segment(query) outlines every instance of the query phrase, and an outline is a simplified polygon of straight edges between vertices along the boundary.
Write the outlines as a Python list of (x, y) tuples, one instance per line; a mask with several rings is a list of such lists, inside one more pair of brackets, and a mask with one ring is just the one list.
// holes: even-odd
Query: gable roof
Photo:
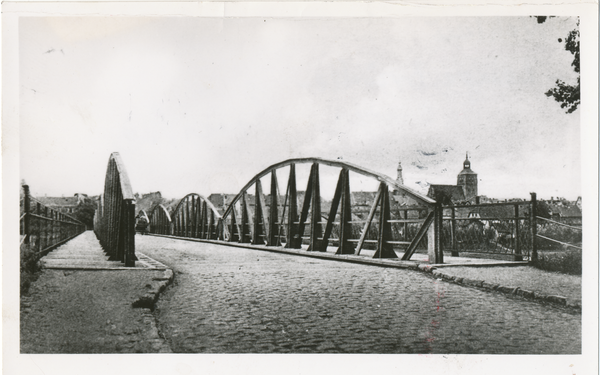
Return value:
[(74, 207), (78, 205), (79, 199), (76, 195), (72, 197), (35, 197), (36, 200), (45, 205), (49, 207)]
[(427, 196), (436, 200), (436, 201), (440, 201), (444, 204), (451, 202), (457, 202), (465, 200), (464, 192), (462, 186), (454, 185), (443, 185), (431, 184)]
[(566, 205), (562, 204), (552, 203), (548, 203), (549, 209), (551, 215), (557, 215), (561, 217), (578, 217), (582, 216), (582, 210), (575, 204)]

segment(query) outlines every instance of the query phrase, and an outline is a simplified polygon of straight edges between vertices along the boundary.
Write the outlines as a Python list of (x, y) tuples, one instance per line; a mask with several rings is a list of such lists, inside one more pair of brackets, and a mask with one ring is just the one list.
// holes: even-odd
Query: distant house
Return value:
[(582, 216), (581, 201), (581, 197), (579, 197), (577, 201), (574, 202), (568, 201), (563, 198), (556, 199), (552, 198), (550, 200), (545, 202), (547, 206), (551, 219), (558, 221), (562, 219), (566, 219), (579, 218)]
[(427, 196), (439, 202), (440, 200), (444, 205), (448, 205), (453, 203), (465, 201), (465, 197), (464, 192), (462, 186), (454, 185), (447, 185), (431, 184), (428, 191)]
[(71, 197), (36, 197), (35, 199), (41, 203), (49, 208), (65, 213), (74, 213), (76, 210), (79, 204), (83, 203), (83, 201), (88, 195), (77, 193)]
[(465, 161), (463, 163), (463, 169), (457, 176), (457, 185), (452, 185), (430, 184), (427, 196), (437, 201), (441, 201), (445, 205), (461, 203), (467, 201), (472, 201), (477, 198), (478, 190), (478, 180), (477, 173), (472, 170), (470, 161), (467, 154)]
[[(228, 207), (233, 199), (237, 194), (214, 193), (209, 195), (207, 199), (217, 208), (218, 212), (222, 215)], [(252, 203), (253, 205), (253, 200)]]
[(154, 206), (159, 204), (163, 204), (165, 200), (164, 199), (160, 191), (156, 191), (158, 192), (153, 192), (141, 195), (135, 193), (136, 203), (136, 209), (139, 211), (143, 210), (149, 214)]

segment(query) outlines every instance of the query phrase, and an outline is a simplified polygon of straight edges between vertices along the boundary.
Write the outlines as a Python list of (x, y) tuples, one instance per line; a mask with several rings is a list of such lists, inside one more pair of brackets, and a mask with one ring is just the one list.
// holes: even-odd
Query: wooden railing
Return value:
[(46, 206), (30, 196), (29, 185), (22, 185), (23, 195), (20, 204), (20, 224), (21, 244), (28, 244), (37, 253), (41, 254), (47, 252), (80, 234), (86, 230), (85, 224), (71, 216), (54, 209)]
[(135, 251), (135, 201), (129, 179), (119, 154), (115, 152), (110, 155), (105, 180), (104, 193), (99, 200), (94, 219), (94, 231), (103, 248), (109, 256), (109, 260), (117, 260), (125, 263), (126, 267), (135, 267)]

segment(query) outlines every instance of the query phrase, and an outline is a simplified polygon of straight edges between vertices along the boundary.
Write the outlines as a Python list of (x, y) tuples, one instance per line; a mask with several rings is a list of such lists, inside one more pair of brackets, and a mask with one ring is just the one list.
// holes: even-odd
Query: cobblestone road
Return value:
[(208, 353), (434, 353), (454, 354), (467, 353), (562, 354), (581, 353), (581, 315), (528, 301), (481, 291), (431, 279), (418, 272), (331, 261), (148, 236), (136, 236), (136, 249), (172, 267), (175, 272), (175, 282), (162, 294), (156, 312), (160, 329), (169, 341), (173, 352)]

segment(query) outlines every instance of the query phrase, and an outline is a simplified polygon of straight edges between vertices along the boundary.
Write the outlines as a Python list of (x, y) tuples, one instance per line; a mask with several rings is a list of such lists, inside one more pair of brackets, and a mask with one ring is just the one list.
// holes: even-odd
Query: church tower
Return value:
[(471, 170), (471, 164), (468, 157), (468, 153), (467, 152), (466, 159), (463, 164), (463, 170), (458, 174), (457, 181), (457, 185), (462, 186), (466, 200), (470, 200), (478, 195), (478, 182), (477, 173)]
[(396, 183), (401, 184), (399, 185), (404, 185), (402, 173), (402, 169), (401, 162), (398, 163), (397, 172), (397, 176)]

